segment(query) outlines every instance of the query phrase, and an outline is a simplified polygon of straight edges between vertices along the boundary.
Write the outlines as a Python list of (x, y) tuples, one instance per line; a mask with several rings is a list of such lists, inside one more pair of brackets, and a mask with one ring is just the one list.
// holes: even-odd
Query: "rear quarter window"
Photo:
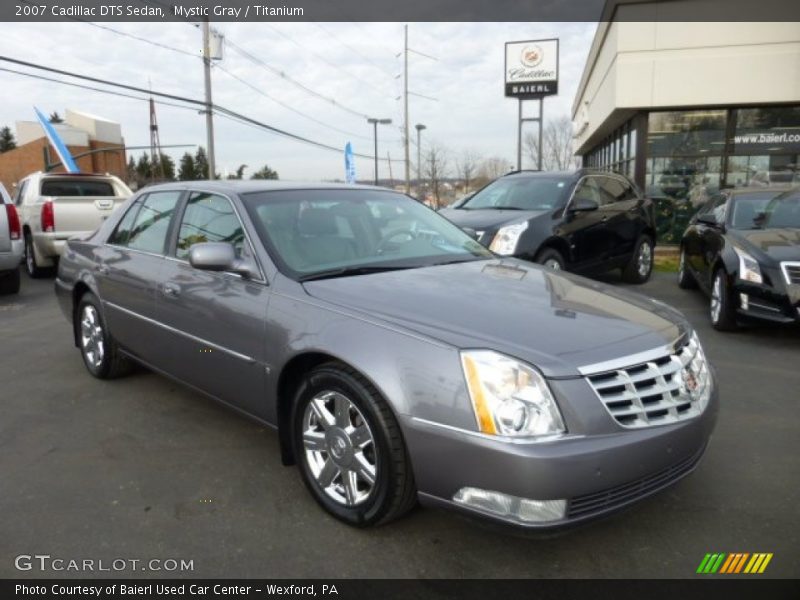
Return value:
[(109, 182), (105, 181), (91, 180), (63, 179), (47, 179), (42, 182), (41, 187), (41, 195), (46, 196), (74, 197), (95, 196), (116, 196), (114, 186)]

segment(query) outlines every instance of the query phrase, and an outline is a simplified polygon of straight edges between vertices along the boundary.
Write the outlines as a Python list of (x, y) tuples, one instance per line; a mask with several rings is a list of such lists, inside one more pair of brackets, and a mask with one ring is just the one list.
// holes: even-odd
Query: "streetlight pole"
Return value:
[(372, 124), (374, 129), (374, 185), (377, 186), (379, 177), (378, 172), (378, 149), (377, 128), (378, 124), (382, 124), (387, 125), (392, 123), (392, 119), (388, 119), (367, 118), (368, 123)]
[(418, 153), (417, 168), (417, 194), (419, 197), (419, 191), (421, 183), (422, 174), (421, 151), (421, 131), (426, 129), (426, 125), (417, 123), (415, 127), (417, 132), (417, 147)]

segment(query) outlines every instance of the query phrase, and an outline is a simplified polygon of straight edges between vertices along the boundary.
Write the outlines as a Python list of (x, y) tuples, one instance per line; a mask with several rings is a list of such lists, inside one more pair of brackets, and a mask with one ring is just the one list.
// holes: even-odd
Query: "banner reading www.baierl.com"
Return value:
[(472, 22), (485, 21), (562, 21), (653, 20), (657, 13), (658, 21), (718, 21), (723, 14), (726, 21), (800, 21), (800, 3), (789, 0), (675, 0), (653, 3), (643, 12), (629, 11), (627, 17), (615, 14), (616, 3), (603, 0), (572, 0), (568, 2), (507, 0), (407, 0), (400, 2), (392, 0), (279, 0), (273, 4), (264, 0), (130, 0), (122, 2), (109, 2), (98, 0), (3, 0), (0, 4), (0, 21), (56, 21), (79, 20), (106, 21), (193, 21), (200, 20), (253, 22), (304, 21), (379, 21), (383, 22), (420, 21)]
[(784, 129), (777, 128), (767, 131), (756, 131), (738, 134), (733, 137), (734, 151), (738, 154), (758, 153), (767, 150), (772, 146), (780, 145), (788, 153), (800, 152), (800, 131), (796, 128), (788, 128)]

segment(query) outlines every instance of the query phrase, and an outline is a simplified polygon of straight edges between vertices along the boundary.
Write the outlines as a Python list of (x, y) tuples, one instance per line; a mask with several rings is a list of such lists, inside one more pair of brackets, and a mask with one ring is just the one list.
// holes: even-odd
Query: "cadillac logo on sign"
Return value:
[(507, 42), (505, 48), (505, 95), (510, 97), (527, 98), (539, 98), (558, 93), (558, 39), (516, 42)]

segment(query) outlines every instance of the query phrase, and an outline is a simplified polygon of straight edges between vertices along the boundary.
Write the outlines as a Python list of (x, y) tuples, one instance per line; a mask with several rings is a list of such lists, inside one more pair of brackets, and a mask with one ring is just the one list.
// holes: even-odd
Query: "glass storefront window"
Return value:
[(648, 121), (648, 155), (655, 156), (697, 155), (702, 153), (720, 154), (724, 151), (727, 110), (705, 110), (685, 111), (651, 112)]

